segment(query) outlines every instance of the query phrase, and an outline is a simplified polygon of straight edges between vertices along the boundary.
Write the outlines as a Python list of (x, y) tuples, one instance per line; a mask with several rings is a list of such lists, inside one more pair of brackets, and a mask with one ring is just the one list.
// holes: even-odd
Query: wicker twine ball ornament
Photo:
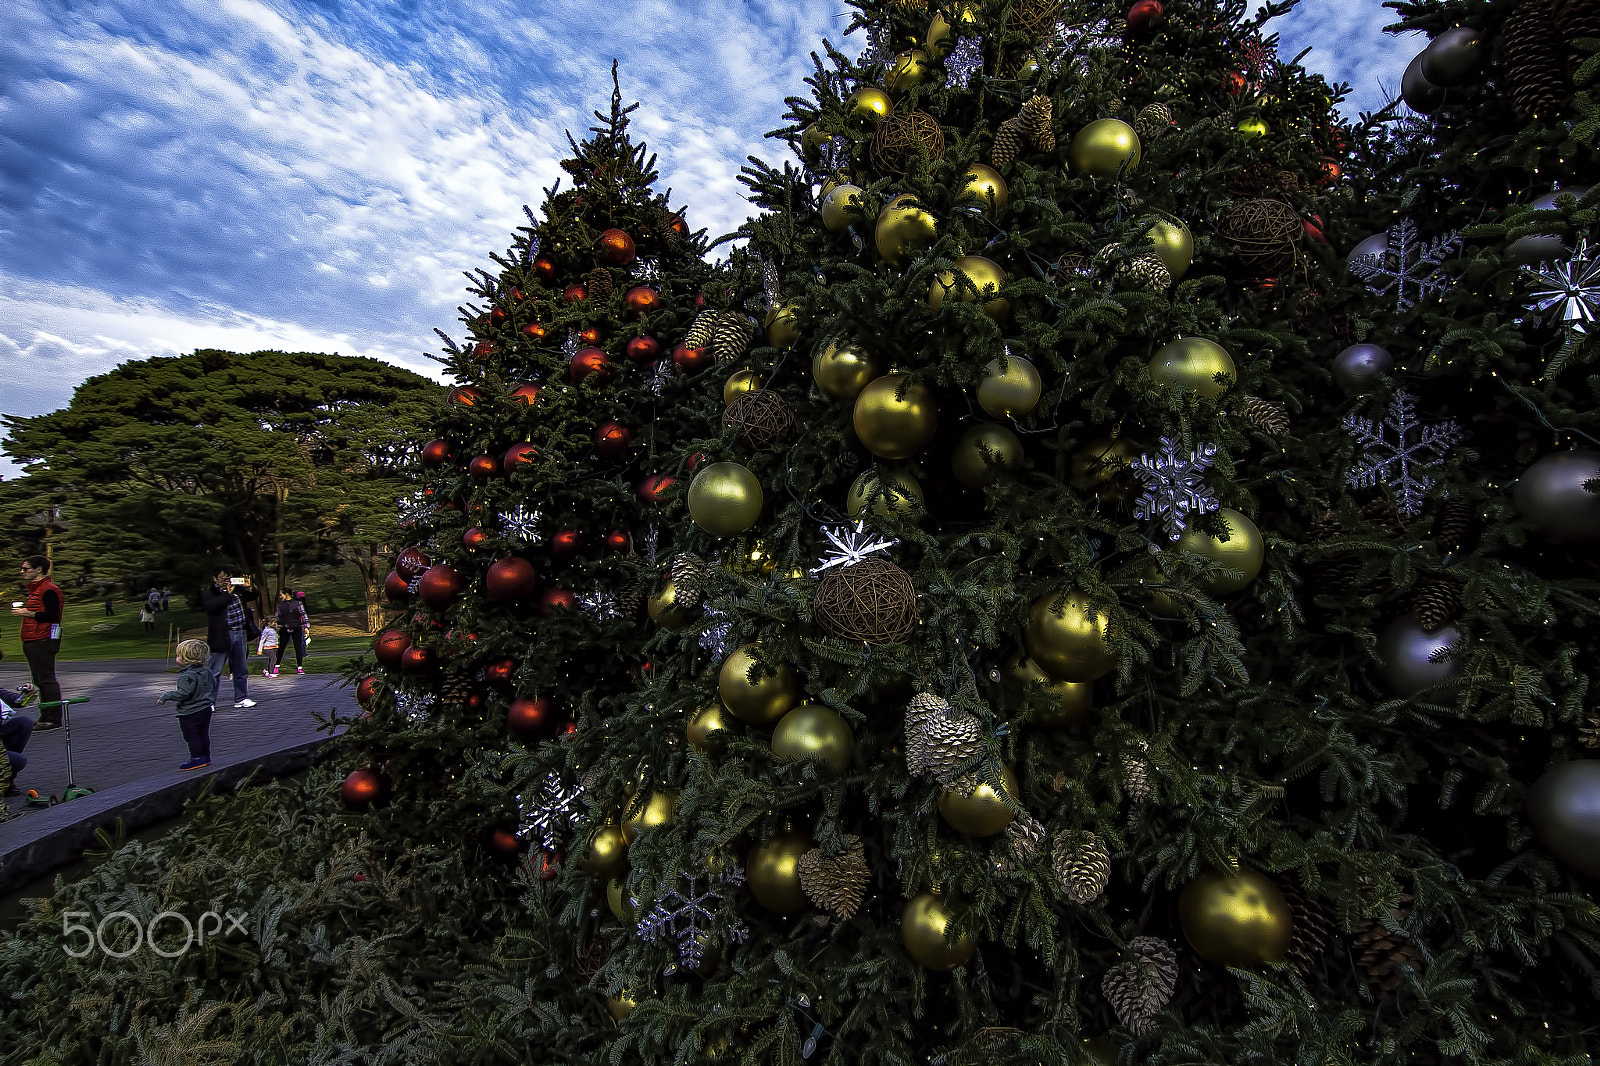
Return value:
[(744, 444), (755, 449), (763, 448), (788, 440), (795, 428), (795, 419), (788, 405), (776, 391), (762, 388), (737, 395), (725, 410), (722, 420), (722, 428), (739, 427)]
[(899, 644), (910, 636), (918, 623), (915, 588), (910, 575), (889, 560), (879, 557), (870, 557), (860, 562), (842, 567), (826, 575), (817, 587), (814, 600), (814, 614), (819, 623), (833, 635), (874, 645)]
[(1302, 221), (1289, 205), (1280, 200), (1256, 199), (1239, 204), (1224, 217), (1219, 230), (1237, 247), (1239, 261), (1245, 266), (1264, 275), (1277, 274), (1293, 266), (1298, 257), (1298, 243), (1305, 230)]
[(904, 175), (917, 155), (924, 152), (930, 161), (943, 160), (945, 153), (945, 138), (936, 119), (921, 110), (907, 113), (891, 113), (880, 122), (871, 143), (870, 152), (874, 167), (882, 174)]
[(1032, 36), (1041, 37), (1054, 32), (1061, 17), (1062, 0), (1014, 0), (1010, 9), (1011, 21)]

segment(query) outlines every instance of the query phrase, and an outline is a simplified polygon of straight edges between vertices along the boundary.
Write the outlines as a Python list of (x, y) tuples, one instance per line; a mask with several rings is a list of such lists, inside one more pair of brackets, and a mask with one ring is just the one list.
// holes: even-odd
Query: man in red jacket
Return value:
[(50, 562), (44, 556), (32, 555), (23, 560), (20, 571), (25, 591), (25, 600), (22, 607), (12, 607), (12, 614), (21, 616), (19, 633), (24, 655), (39, 693), (40, 715), (35, 732), (60, 728), (62, 712), (60, 702), (62, 695), (55, 671), (55, 660), (60, 648), (61, 625), (64, 602), (61, 591), (49, 578)]

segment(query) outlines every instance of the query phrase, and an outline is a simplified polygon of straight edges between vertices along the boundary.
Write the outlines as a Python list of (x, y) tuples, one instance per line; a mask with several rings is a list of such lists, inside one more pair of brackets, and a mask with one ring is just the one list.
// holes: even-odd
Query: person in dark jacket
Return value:
[(62, 715), (61, 688), (56, 677), (55, 663), (60, 647), (64, 601), (61, 591), (49, 578), (50, 562), (44, 556), (30, 555), (22, 562), (20, 570), (25, 592), (23, 606), (12, 608), (12, 613), (21, 617), (19, 628), (24, 656), (29, 665), (33, 683), (38, 688), (40, 699), (40, 717), (35, 730), (44, 731), (60, 728)]
[(277, 676), (284, 657), (292, 645), (296, 658), (297, 673), (304, 674), (303, 663), (306, 652), (306, 644), (310, 629), (309, 620), (301, 600), (294, 595), (290, 589), (280, 591), (280, 597), (276, 610), (275, 619), (279, 635), (279, 643), (276, 653), (276, 660), (271, 667), (271, 676)]
[(219, 692), (223, 665), (228, 664), (231, 673), (236, 708), (248, 708), (257, 705), (248, 697), (248, 630), (254, 627), (253, 615), (247, 601), (248, 584), (234, 585), (229, 567), (219, 566), (216, 571), (213, 585), (201, 590), (199, 597), (201, 609), (208, 615), (208, 629), (206, 643), (210, 651), (210, 664), (214, 691)]
[(212, 717), (215, 682), (208, 662), (208, 642), (192, 639), (181, 642), (176, 651), (177, 662), (183, 667), (175, 687), (157, 698), (157, 703), (173, 701), (181, 730), (191, 757), (177, 768), (184, 771), (198, 769), (211, 764), (209, 726)]

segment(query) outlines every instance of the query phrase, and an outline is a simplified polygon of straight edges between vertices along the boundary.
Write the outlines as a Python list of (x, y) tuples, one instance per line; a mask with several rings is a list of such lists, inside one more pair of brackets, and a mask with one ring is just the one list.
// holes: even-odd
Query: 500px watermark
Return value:
[[(184, 915), (171, 911), (160, 912), (142, 924), (136, 915), (126, 911), (108, 912), (95, 927), (71, 921), (77, 918), (91, 918), (89, 911), (68, 911), (63, 914), (63, 949), (70, 957), (83, 958), (98, 948), (101, 953), (114, 958), (126, 958), (145, 946), (158, 955), (169, 958), (179, 957), (195, 944), (203, 946), (207, 936), (227, 935), (236, 931), (248, 935), (243, 923), (248, 917), (248, 913), (229, 910), (222, 915), (210, 910), (201, 915), (197, 926)], [(132, 929), (132, 945), (127, 946), (121, 925), (113, 925), (111, 943), (106, 940), (107, 926), (115, 921), (123, 922)], [(80, 950), (75, 950), (71, 938), (78, 933), (86, 937)], [(157, 940), (157, 926), (165, 922), (160, 945)], [(183, 939), (178, 943), (175, 936), (181, 930)], [(208, 920), (214, 923), (208, 932)]]

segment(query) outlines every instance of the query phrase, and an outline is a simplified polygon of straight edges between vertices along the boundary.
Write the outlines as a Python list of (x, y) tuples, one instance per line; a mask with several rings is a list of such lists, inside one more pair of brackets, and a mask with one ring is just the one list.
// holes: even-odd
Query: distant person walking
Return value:
[(219, 692), (223, 664), (229, 665), (237, 708), (248, 708), (257, 705), (248, 697), (248, 642), (254, 638), (255, 622), (245, 597), (249, 595), (246, 579), (233, 579), (227, 566), (218, 566), (212, 585), (200, 591), (200, 606), (208, 616), (208, 631), (206, 643), (210, 651), (210, 665), (214, 692)]
[(160, 592), (159, 605), (159, 611), (164, 612), (169, 611), (169, 603), (170, 589), (167, 587), (163, 587)]
[(182, 734), (188, 747), (190, 758), (177, 768), (184, 772), (209, 766), (211, 760), (209, 727), (212, 716), (216, 683), (207, 661), (209, 648), (206, 641), (191, 639), (180, 642), (176, 651), (177, 661), (183, 668), (173, 689), (156, 698), (158, 703), (171, 701), (176, 703), (176, 713)]
[(147, 604), (140, 612), (139, 620), (144, 631), (147, 635), (152, 632), (154, 627), (154, 617), (153, 608)]
[(303, 664), (310, 632), (309, 620), (302, 599), (288, 590), (281, 590), (274, 617), (279, 631), (279, 643), (276, 658), (271, 670), (271, 676), (277, 676), (284, 656), (292, 644), (296, 657), (296, 673), (304, 674)]
[(279, 654), (279, 633), (272, 619), (268, 619), (265, 625), (263, 625), (257, 645), (257, 654), (264, 656), (263, 677), (276, 677), (275, 661)]
[(29, 665), (33, 683), (38, 689), (41, 707), (36, 731), (53, 730), (61, 726), (61, 689), (56, 677), (55, 662), (60, 649), (64, 600), (61, 591), (49, 577), (51, 564), (44, 556), (30, 555), (21, 563), (20, 571), (25, 597), (21, 604), (13, 606), (12, 613), (21, 617), (19, 630), (24, 656)]
[(111, 598), (107, 598), (104, 602), (104, 608), (105, 614), (109, 616), (114, 614), (113, 602)]
[(160, 608), (160, 594), (158, 590), (155, 586), (151, 586), (148, 591), (146, 601), (147, 608), (153, 616)]

